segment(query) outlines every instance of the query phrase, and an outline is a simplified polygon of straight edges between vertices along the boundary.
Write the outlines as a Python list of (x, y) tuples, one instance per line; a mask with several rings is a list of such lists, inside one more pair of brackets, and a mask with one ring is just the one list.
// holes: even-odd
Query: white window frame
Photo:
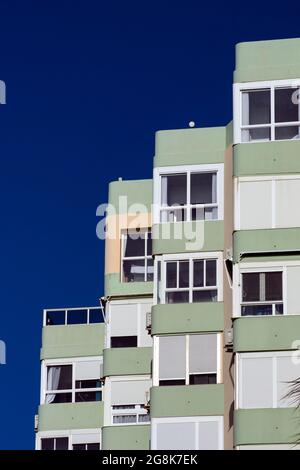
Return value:
[[(161, 223), (160, 214), (162, 210), (167, 210), (169, 207), (161, 205), (161, 198), (162, 194), (161, 189), (161, 180), (162, 176), (169, 176), (187, 174), (187, 204), (183, 206), (174, 206), (173, 209), (186, 209), (186, 218), (183, 222), (187, 222), (191, 221), (191, 208), (212, 207), (218, 207), (218, 215), (217, 219), (212, 219), (211, 222), (224, 219), (224, 164), (208, 164), (204, 165), (188, 165), (164, 167), (155, 168), (153, 172), (154, 190), (153, 224), (157, 224)], [(216, 203), (208, 204), (190, 204), (190, 175), (194, 173), (217, 173), (217, 199)]]
[[(242, 304), (243, 306), (242, 297), (242, 275), (246, 273), (278, 272), (282, 272), (282, 302), (270, 301), (262, 302), (261, 305), (268, 304), (282, 303), (283, 307), (283, 314), (278, 315), (273, 315), (280, 316), (287, 315), (287, 266), (291, 264), (284, 263), (282, 262), (276, 262), (254, 263), (256, 264), (243, 262), (239, 264), (235, 264), (233, 267), (233, 318), (239, 317), (244, 318), (265, 318), (265, 315), (257, 315), (253, 316), (249, 315), (245, 316), (241, 316)], [(249, 304), (259, 304), (259, 302), (249, 302)], [(299, 266), (299, 261), (294, 263)], [(273, 316), (272, 312), (272, 315), (267, 316)]]
[[(131, 404), (127, 405), (111, 405), (111, 426), (122, 426), (137, 425), (141, 425), (150, 424), (150, 416), (146, 409), (145, 409), (143, 404)], [(130, 422), (118, 423), (114, 422), (114, 417), (127, 416), (132, 416), (135, 415), (135, 422)], [(139, 416), (149, 416), (149, 420), (144, 422), (139, 422)], [(131, 408), (125, 408), (129, 406)]]
[(236, 196), (234, 204), (234, 226), (235, 230), (241, 230), (241, 224), (240, 217), (242, 208), (241, 205), (241, 185), (244, 183), (271, 182), (271, 200), (272, 208), (271, 206), (272, 221), (271, 226), (265, 228), (286, 228), (277, 224), (276, 215), (276, 196), (277, 182), (282, 181), (291, 181), (300, 180), (300, 176), (296, 174), (294, 175), (282, 175), (247, 177), (241, 177), (235, 178), (234, 183), (234, 192)]
[[(65, 359), (57, 359), (53, 360), (49, 359), (42, 361), (41, 368), (41, 395), (40, 400), (41, 404), (46, 404), (46, 398), (47, 394), (60, 394), (65, 393), (72, 394), (72, 399), (69, 403), (79, 403), (75, 401), (75, 394), (79, 392), (101, 392), (102, 396), (101, 402), (103, 399), (103, 383), (100, 387), (90, 388), (81, 388), (79, 389), (75, 387), (76, 368), (76, 364), (83, 362), (90, 362), (99, 361), (100, 365), (103, 364), (103, 356), (79, 358)], [(48, 367), (62, 366), (65, 365), (72, 365), (72, 389), (56, 390), (47, 390), (47, 371)], [(56, 403), (51, 403), (48, 405), (54, 406)]]
[[(289, 80), (261, 81), (257, 82), (235, 83), (233, 86), (233, 101), (234, 123), (233, 127), (234, 133), (234, 144), (245, 143), (254, 143), (275, 141), (275, 128), (281, 127), (298, 126), (300, 127), (300, 103), (299, 106), (299, 120), (292, 122), (280, 122), (275, 124), (275, 88), (300, 88), (300, 80), (291, 79)], [(251, 90), (256, 91), (262, 90), (263, 89), (270, 89), (271, 98), (270, 109), (271, 117), (270, 124), (247, 125), (245, 126), (242, 125), (242, 92)], [(242, 129), (257, 129), (260, 128), (270, 128), (270, 139), (244, 142), (242, 140)], [(281, 139), (282, 141), (293, 140), (291, 139)], [(276, 142), (281, 140), (276, 138)]]
[(91, 434), (96, 434), (99, 436), (99, 440), (95, 441), (94, 443), (100, 444), (100, 450), (101, 448), (101, 428), (93, 428), (89, 429), (85, 429), (65, 430), (61, 430), (41, 431), (36, 434), (36, 439), (35, 446), (36, 450), (41, 450), (41, 440), (49, 438), (49, 439), (58, 438), (68, 438), (68, 450), (73, 450), (73, 437), (80, 435), (84, 436), (84, 434), (90, 435)]
[[(210, 290), (217, 290), (217, 302), (222, 301), (223, 299), (223, 255), (219, 252), (201, 252), (197, 253), (166, 255), (155, 257), (154, 270), (155, 273), (154, 278), (154, 301), (156, 305), (158, 302), (158, 263), (160, 262), (161, 275), (160, 292), (160, 304), (166, 304), (166, 293), (168, 290), (173, 292), (188, 291), (189, 293), (189, 303), (193, 303), (193, 291)], [(212, 286), (202, 287), (193, 287), (193, 262), (198, 260), (216, 260), (216, 287)], [(166, 268), (167, 262), (173, 262), (181, 261), (189, 261), (189, 288), (166, 288)], [(200, 304), (202, 302), (194, 302)]]
[[(56, 312), (64, 312), (64, 325), (69, 326), (71, 326), (75, 324), (68, 323), (68, 316), (77, 311), (82, 311), (86, 310), (87, 312), (87, 322), (83, 323), (78, 323), (79, 325), (82, 324), (92, 324), (92, 325), (104, 323), (105, 321), (104, 313), (103, 311), (103, 307), (99, 306), (94, 306), (96, 307), (88, 307), (68, 308), (43, 309), (43, 325), (44, 327), (55, 326), (64, 326), (62, 325), (51, 325), (47, 324), (47, 313)], [(97, 310), (101, 311), (102, 316), (103, 320), (102, 322), (90, 323), (90, 311), (94, 311), (92, 310)]]
[[(222, 374), (222, 349), (223, 345), (222, 334), (213, 332), (211, 333), (202, 333), (205, 335), (212, 334), (217, 336), (217, 366), (216, 371), (210, 371), (204, 372), (198, 375), (212, 374), (216, 373), (216, 384), (221, 384), (223, 379)], [(159, 346), (160, 338), (168, 335), (161, 335), (159, 336), (154, 336), (153, 357), (153, 386), (159, 386), (160, 379), (159, 366)], [(190, 385), (189, 382), (190, 371), (189, 370), (189, 338), (194, 334), (179, 334), (177, 335), (169, 335), (170, 336), (178, 336), (185, 337), (185, 378), (179, 377), (181, 378), (176, 377), (165, 379), (160, 380), (185, 380), (185, 386)], [(200, 333), (196, 333), (197, 336), (202, 334)]]
[(156, 450), (158, 445), (157, 438), (157, 424), (190, 423), (195, 423), (195, 451), (198, 447), (198, 443), (199, 433), (197, 424), (204, 422), (218, 422), (218, 450), (224, 450), (224, 420), (223, 416), (195, 416), (193, 417), (185, 417), (159, 418), (155, 418), (151, 419), (151, 450)]
[[(140, 256), (124, 257), (124, 242), (127, 237), (129, 232), (131, 231), (137, 234), (136, 229), (125, 229), (121, 231), (121, 264), (120, 268), (121, 278), (121, 282), (126, 284), (130, 284), (132, 283), (124, 280), (123, 265), (123, 261), (144, 261), (144, 281), (134, 281), (137, 282), (153, 282), (147, 280), (148, 272), (148, 261), (152, 259), (152, 254), (147, 256), (147, 242), (149, 238), (149, 234), (152, 235), (151, 227), (146, 228), (141, 228), (140, 233), (146, 234), (144, 242), (144, 256)], [(153, 278), (154, 276), (154, 265), (153, 267)]]
[[(261, 352), (245, 353), (236, 353), (235, 374), (236, 379), (235, 394), (235, 409), (254, 409), (252, 408), (243, 408), (243, 398), (241, 392), (242, 389), (241, 384), (243, 377), (242, 365), (243, 359), (268, 358), (272, 358), (272, 379), (273, 377), (272, 386), (272, 408), (278, 409), (283, 408), (278, 406), (277, 381), (277, 359), (281, 357), (292, 357), (295, 351), (292, 350), (288, 351)], [(294, 408), (293, 403), (289, 406), (284, 406), (290, 408)]]

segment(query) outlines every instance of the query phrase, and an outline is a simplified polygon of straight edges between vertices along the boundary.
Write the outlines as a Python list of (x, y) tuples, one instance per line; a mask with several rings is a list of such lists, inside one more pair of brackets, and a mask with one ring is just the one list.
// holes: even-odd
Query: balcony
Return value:
[(299, 427), (300, 411), (293, 408), (276, 408), (274, 409), (248, 409), (250, 410), (240, 409), (235, 411), (234, 420), (234, 442), (235, 446), (257, 444), (281, 444), (296, 443), (299, 438)]
[(218, 416), (224, 414), (224, 384), (215, 384), (213, 385), (201, 385), (179, 386), (168, 386), (152, 387), (150, 396), (151, 410), (151, 418), (162, 417), (191, 416)]
[(151, 320), (152, 321), (151, 330), (153, 335), (163, 334), (178, 333), (214, 332), (222, 331), (224, 328), (224, 306), (223, 302), (202, 302), (200, 303), (172, 304), (160, 304), (152, 307)]
[(104, 376), (134, 375), (147, 374), (151, 374), (152, 348), (150, 347), (138, 347), (127, 348), (114, 348), (104, 349), (103, 355), (104, 363)]
[(101, 307), (92, 307), (88, 308), (68, 309), (44, 310), (44, 326), (42, 332), (42, 340), (41, 359), (51, 359), (68, 357), (89, 356), (98, 356), (103, 354), (105, 326)]
[(39, 418), (38, 431), (60, 430), (77, 429), (91, 429), (103, 426), (103, 402), (88, 402), (84, 403), (69, 403), (49, 404), (39, 405)]
[(123, 425), (121, 426), (110, 426), (102, 428), (102, 449), (105, 450), (150, 450), (150, 425)]

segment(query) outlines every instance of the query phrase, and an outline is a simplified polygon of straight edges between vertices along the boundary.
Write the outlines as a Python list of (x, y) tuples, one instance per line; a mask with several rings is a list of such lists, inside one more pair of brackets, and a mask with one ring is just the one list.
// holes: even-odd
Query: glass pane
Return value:
[(205, 220), (217, 220), (218, 218), (218, 208), (216, 207), (212, 207), (210, 208), (205, 208)]
[[(298, 121), (299, 119), (298, 100), (298, 96), (297, 89), (293, 88), (276, 88), (275, 91), (275, 122), (287, 122)], [(296, 91), (296, 101), (294, 94)]]
[(277, 301), (282, 300), (282, 272), (266, 272), (265, 275), (265, 300), (270, 300)]
[(204, 283), (204, 261), (202, 260), (198, 260), (193, 262), (193, 277), (194, 275), (193, 283), (194, 287), (203, 287)]
[(166, 263), (166, 287), (168, 288), (172, 288), (177, 287), (177, 263), (175, 262), (170, 262)]
[(126, 237), (124, 237), (123, 243), (124, 257), (132, 257), (145, 256), (145, 233), (141, 231), (132, 231), (128, 232)]
[(138, 421), (139, 423), (146, 422), (150, 422), (150, 415), (148, 414), (142, 414), (144, 415), (139, 415), (138, 417)]
[(216, 286), (217, 283), (216, 278), (216, 260), (206, 260), (206, 286)]
[(132, 423), (136, 423), (137, 417), (136, 415), (121, 415), (117, 416), (113, 416), (113, 423), (116, 424)]
[(148, 233), (147, 244), (147, 254), (148, 256), (152, 256), (152, 236), (151, 232)]
[(141, 260), (131, 260), (123, 261), (123, 282), (144, 282), (145, 280), (145, 259)]
[[(55, 393), (51, 394), (52, 393), (46, 395), (46, 396), (51, 398), (51, 402), (50, 400), (49, 403), (68, 403), (72, 402), (72, 394), (70, 393)], [(53, 397), (54, 395), (54, 399)]]
[(166, 303), (185, 303), (189, 302), (189, 292), (187, 291), (182, 292), (176, 291), (174, 292), (167, 292), (166, 295)]
[(83, 310), (68, 310), (67, 313), (67, 323), (68, 325), (73, 324), (86, 324), (87, 322), (87, 310)]
[(147, 281), (153, 281), (154, 275), (154, 260), (152, 259), (147, 259)]
[(73, 444), (73, 450), (86, 450), (86, 444)]
[(206, 302), (217, 301), (217, 290), (203, 290), (199, 291), (193, 291), (193, 302)]
[(161, 199), (162, 205), (166, 205), (170, 206), (175, 205), (185, 205), (187, 202), (187, 174), (181, 174), (179, 175), (174, 175), (162, 176)]
[(200, 385), (205, 384), (203, 385), (212, 384), (216, 384), (217, 382), (217, 375), (215, 374), (191, 374), (189, 377), (189, 384), (192, 385)]
[(283, 313), (283, 304), (276, 304), (275, 307), (275, 312), (276, 316), (277, 314), (282, 315)]
[(68, 439), (67, 437), (65, 438), (56, 438), (56, 450), (68, 450)]
[(189, 287), (189, 262), (187, 261), (180, 261), (179, 264), (179, 286), (180, 288)]
[(100, 380), (96, 379), (90, 379), (88, 380), (77, 380), (75, 381), (75, 385), (76, 389), (97, 388), (101, 388), (101, 384)]
[(257, 128), (255, 129), (243, 129), (242, 132), (242, 142), (261, 141), (269, 141), (271, 137), (271, 133), (270, 128)]
[(72, 365), (64, 365), (60, 366), (51, 366), (47, 368), (47, 390), (66, 390), (72, 388)]
[(259, 316), (272, 315), (272, 304), (268, 305), (256, 305), (242, 306), (242, 313), (241, 311), (242, 316)]
[(103, 323), (104, 321), (103, 314), (101, 309), (90, 309), (89, 314), (89, 322), (90, 324), (99, 323)]
[(137, 336), (122, 336), (116, 337), (118, 336), (114, 337), (111, 337), (111, 347), (113, 348), (132, 347), (137, 347)]
[(242, 274), (242, 287), (243, 285), (242, 299), (244, 302), (259, 301), (260, 299), (260, 274), (258, 273), (246, 273)]
[(162, 210), (161, 213), (161, 221), (162, 223), (167, 222), (178, 222), (185, 221), (187, 218), (186, 213), (187, 213), (186, 209), (182, 208), (175, 208), (174, 206), (174, 208), (166, 210)]
[(159, 381), (159, 386), (170, 386), (185, 385), (185, 380), (183, 379), (164, 379)]
[(100, 443), (90, 443), (86, 445), (87, 450), (100, 450)]
[(299, 127), (297, 126), (286, 126), (282, 127), (276, 127), (275, 130), (275, 140), (284, 140), (299, 139)]
[(41, 441), (41, 450), (54, 450), (54, 438), (42, 438)]
[(101, 401), (102, 396), (102, 392), (100, 391), (92, 391), (90, 392), (82, 391), (80, 392), (76, 392), (75, 395), (75, 402), (88, 402)]
[(243, 92), (242, 95), (242, 124), (245, 125), (266, 124), (270, 123), (270, 90), (268, 89), (266, 90), (259, 90)]
[(47, 311), (46, 314), (46, 324), (47, 326), (54, 325), (64, 325), (65, 323), (65, 311)]
[(216, 173), (195, 173), (191, 175), (191, 203), (195, 204), (216, 203)]

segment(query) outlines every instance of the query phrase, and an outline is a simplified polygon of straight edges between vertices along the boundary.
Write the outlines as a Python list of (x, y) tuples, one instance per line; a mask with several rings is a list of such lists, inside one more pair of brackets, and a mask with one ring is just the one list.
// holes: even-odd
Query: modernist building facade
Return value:
[(286, 396), (290, 382), (300, 376), (299, 346), (300, 342), (300, 139), (300, 110), (299, 105), (300, 75), (300, 39), (241, 43), (236, 46), (236, 65), (233, 88), (233, 122), (224, 127), (161, 131), (156, 134), (153, 179), (134, 181), (114, 181), (109, 188), (109, 206), (106, 221), (105, 293), (98, 307), (54, 310), (45, 310), (41, 354), (41, 397), (36, 423), (36, 449), (154, 449), (292, 449), (300, 431), (300, 416), (295, 406)]

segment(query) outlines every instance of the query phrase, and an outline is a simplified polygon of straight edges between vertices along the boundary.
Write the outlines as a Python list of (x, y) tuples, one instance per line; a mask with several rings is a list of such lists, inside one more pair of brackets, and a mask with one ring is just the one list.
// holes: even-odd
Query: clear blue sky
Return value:
[(39, 352), (41, 341), (41, 310), (46, 307), (94, 305), (103, 293), (103, 243), (96, 239), (96, 207), (107, 200), (108, 182), (121, 176), (126, 179), (151, 177), (155, 130), (186, 127), (189, 120), (194, 119), (198, 126), (225, 125), (231, 118), (231, 87), (234, 64), (234, 44), (241, 41), (294, 37), (300, 36), (299, 15), (295, 5), (257, 2), (236, 4), (194, 1), (121, 1), (63, 0), (31, 1), (0, 0), (0, 78), (7, 83), (7, 106), (0, 106), (0, 210), (1, 220), (0, 275), (1, 296), (0, 313), (0, 338), (7, 343), (7, 365), (0, 367), (0, 449), (29, 449), (34, 447), (33, 418), (39, 402)]

